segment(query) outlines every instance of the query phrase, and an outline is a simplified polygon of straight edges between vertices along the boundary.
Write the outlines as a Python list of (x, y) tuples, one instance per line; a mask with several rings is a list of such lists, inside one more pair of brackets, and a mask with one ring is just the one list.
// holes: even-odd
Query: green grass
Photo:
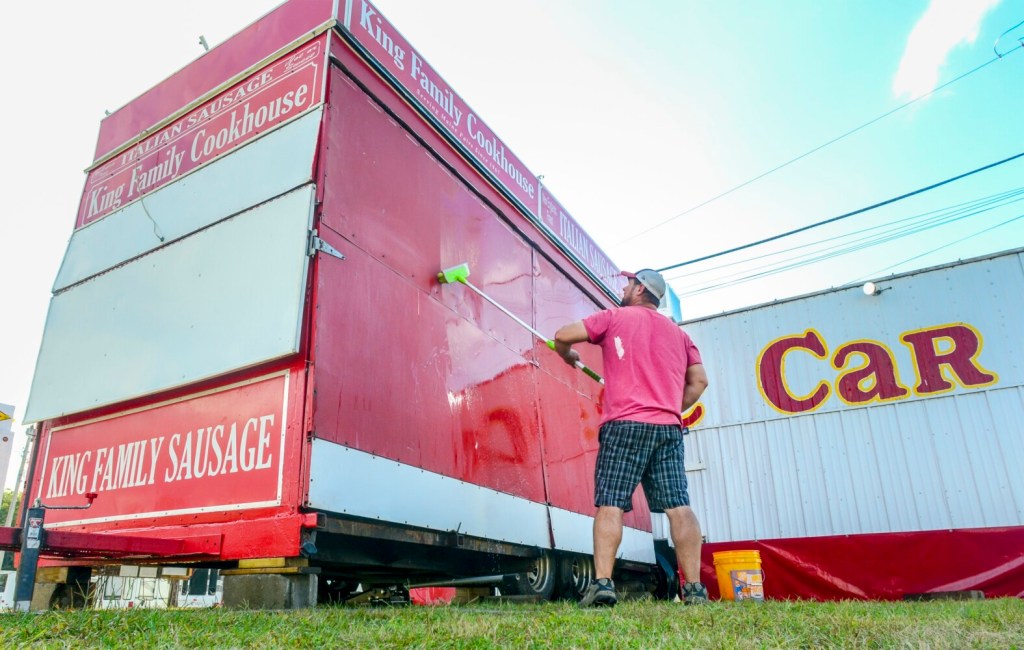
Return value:
[(0, 648), (81, 648), (85, 647), (136, 648), (536, 648), (822, 648), (1024, 648), (1024, 602), (1020, 598), (958, 602), (880, 603), (858, 602), (824, 603), (805, 602), (721, 603), (685, 608), (677, 603), (630, 601), (609, 610), (581, 610), (568, 603), (522, 604), (480, 604), (440, 607), (328, 607), (292, 612), (201, 610), (56, 611), (37, 614), (7, 614), (0, 616)]

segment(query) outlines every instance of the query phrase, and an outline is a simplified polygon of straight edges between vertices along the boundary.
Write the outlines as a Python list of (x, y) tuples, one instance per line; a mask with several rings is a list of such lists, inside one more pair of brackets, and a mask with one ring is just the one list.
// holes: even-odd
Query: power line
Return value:
[[(931, 227), (938, 221), (945, 223), (951, 218), (965, 210), (971, 210), (989, 205), (1024, 194), (1024, 186), (991, 195), (916, 214), (903, 218), (818, 240), (755, 256), (736, 262), (729, 262), (665, 278), (670, 281), (684, 277), (689, 277), (737, 266), (746, 263), (782, 255), (829, 242), (843, 239), (886, 228), (885, 234), (912, 227), (920, 229)], [(915, 222), (913, 226), (892, 227)]]
[[(881, 236), (868, 237), (845, 244), (798, 256), (788, 261), (783, 261), (784, 266), (767, 265), (742, 272), (719, 277), (708, 281), (714, 283), (681, 290), (680, 295), (691, 296), (747, 282), (841, 256), (936, 227), (942, 226), (1023, 200), (1024, 198), (1016, 198), (1011, 201), (967, 212), (959, 211), (951, 213), (954, 217), (945, 216), (944, 221), (923, 226), (918, 225), (902, 227), (902, 231), (895, 234), (885, 233)], [(990, 228), (974, 234), (987, 232)], [(866, 278), (881, 271), (875, 271)], [(737, 276), (742, 276), (735, 279), (729, 279)], [(814, 256), (803, 260), (809, 255)], [(911, 260), (904, 260), (901, 264)]]
[(690, 260), (656, 269), (661, 272), (711, 259), (774, 241), (832, 223), (894, 203), (937, 188), (1015, 160), (1024, 156), (1024, 151), (1010, 157), (907, 193), (853, 211), (753, 242)]
[(939, 247), (930, 250), (924, 253), (908, 258), (897, 263), (872, 272), (871, 274), (863, 276), (860, 279), (876, 276), (878, 274), (897, 267), (908, 262), (912, 261), (949, 247), (998, 228), (1018, 220), (1024, 217), (1024, 213), (983, 230), (964, 237)]
[(1022, 43), (1004, 53), (997, 56), (937, 87), (928, 92), (918, 96), (899, 106), (804, 153), (725, 191), (660, 222), (619, 242), (619, 244), (627, 243), (681, 217), (693, 212), (736, 191), (809, 156), (925, 98), (977, 72), (995, 62), (1024, 47), (1024, 41)]
[[(912, 233), (902, 233), (871, 241), (860, 240), (838, 250), (830, 249), (816, 253), (814, 257), (807, 259), (798, 259), (779, 267), (761, 267), (769, 270), (759, 271), (755, 269), (748, 271), (748, 275), (734, 274), (713, 280), (714, 284), (709, 284), (679, 291), (681, 295), (691, 296), (744, 283), (809, 265), (833, 259), (840, 256), (858, 251), (895, 240)], [(917, 229), (922, 230), (949, 224), (956, 221), (992, 210), (1003, 206), (995, 206), (964, 215), (926, 228)], [(743, 276), (731, 280), (727, 279), (736, 275)]]

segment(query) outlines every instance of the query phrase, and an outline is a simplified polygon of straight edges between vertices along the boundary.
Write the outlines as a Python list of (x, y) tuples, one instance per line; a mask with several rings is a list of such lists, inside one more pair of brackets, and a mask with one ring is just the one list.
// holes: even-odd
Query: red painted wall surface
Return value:
[[(557, 268), (545, 255), (554, 253), (545, 243), (530, 245), (523, 233), (540, 240), (540, 233), (491, 188), (398, 98), (339, 44), (335, 53), (349, 70), (399, 117), (401, 124), (341, 70), (331, 70), (320, 170), (323, 201), (320, 234), (348, 257), (345, 261), (318, 260), (314, 333), (314, 428), (317, 436), (415, 466), (577, 512), (593, 514), (592, 489), (601, 386), (570, 367), (522, 327), (462, 285), (440, 285), (435, 278), (441, 268), (468, 261), (473, 283), (523, 320), (546, 333), (604, 307), (583, 294), (579, 272)], [(649, 513), (639, 494), (627, 524), (650, 531)], [(599, 349), (581, 345), (584, 361), (601, 371)], [(440, 156), (460, 178), (438, 160)]]

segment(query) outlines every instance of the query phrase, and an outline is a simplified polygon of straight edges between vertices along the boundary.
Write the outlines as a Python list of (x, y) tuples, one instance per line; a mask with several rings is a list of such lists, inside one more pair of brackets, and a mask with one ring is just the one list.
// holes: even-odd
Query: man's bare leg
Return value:
[[(702, 539), (700, 524), (693, 510), (688, 505), (666, 510), (665, 514), (669, 517), (670, 530), (675, 549), (678, 565), (688, 583), (700, 582), (700, 566)], [(596, 523), (595, 525), (595, 541), (596, 539)]]
[(594, 521), (593, 533), (594, 541), (594, 558), (596, 579), (611, 578), (613, 573), (616, 554), (622, 538), (622, 529), (623, 509), (611, 506), (600, 506)]

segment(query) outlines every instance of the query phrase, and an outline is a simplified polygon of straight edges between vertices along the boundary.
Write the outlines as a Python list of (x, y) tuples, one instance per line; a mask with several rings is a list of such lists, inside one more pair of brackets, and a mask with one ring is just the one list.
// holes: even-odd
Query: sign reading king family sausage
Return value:
[(262, 69), (89, 172), (79, 210), (76, 227), (84, 226), (132, 202), (245, 143), (260, 134), (301, 115), (322, 101), (325, 41), (318, 39)]
[(37, 496), (47, 505), (82, 505), (88, 492), (99, 494), (89, 511), (55, 510), (47, 517), (57, 524), (71, 520), (106, 521), (173, 514), (238, 509), (279, 504), (287, 402), (287, 375), (277, 375), (210, 393), (112, 417), (53, 429), (42, 464), (42, 476)]

